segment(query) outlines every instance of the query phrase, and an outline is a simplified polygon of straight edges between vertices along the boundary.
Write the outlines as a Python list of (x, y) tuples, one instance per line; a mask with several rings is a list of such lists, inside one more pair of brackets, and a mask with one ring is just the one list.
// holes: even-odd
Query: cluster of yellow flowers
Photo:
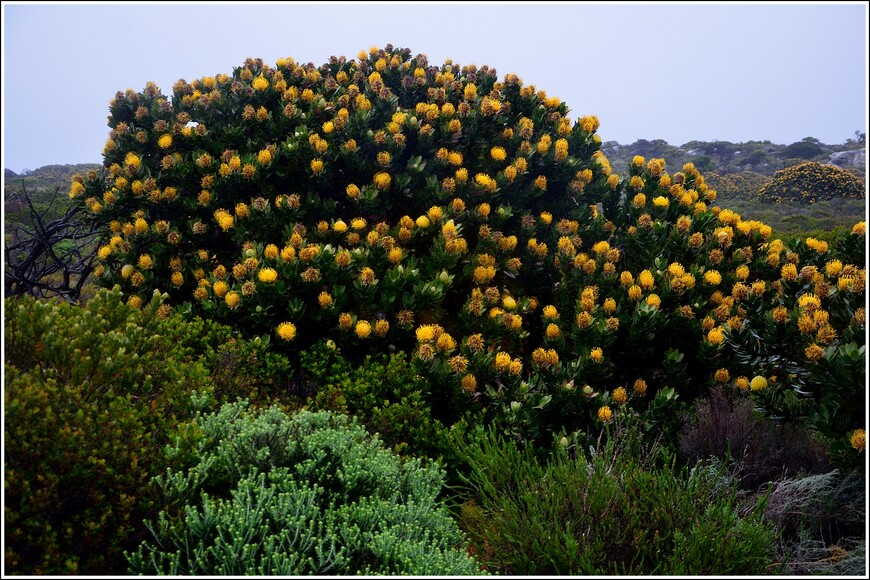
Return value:
[[(591, 115), (571, 121), (564, 103), (509, 73), (500, 82), (487, 66), (429, 65), (427, 57), (388, 47), (362, 53), (357, 61), (340, 57), (319, 68), (280, 58), (274, 68), (251, 58), (231, 74), (175, 83), (171, 103), (150, 83), (143, 93), (118, 93), (113, 103), (103, 171), (74, 179), (68, 193), (108, 230), (109, 242), (99, 248), (96, 275), (103, 285), (118, 284), (139, 303), (155, 289), (168, 292), (172, 303), (190, 302), (192, 310), (256, 332), (271, 331), (289, 348), (299, 348), (323, 336), (365, 353), (406, 346), (433, 377), (475, 400), (505, 391), (523, 410), (542, 406), (547, 392), (574, 379), (604, 393), (601, 397), (561, 389), (596, 409), (601, 422), (609, 422), (647, 393), (648, 369), (635, 368), (634, 348), (653, 352), (644, 364), (661, 363), (657, 333), (667, 333), (681, 353), (699, 353), (692, 380), (732, 384), (759, 394), (778, 382), (746, 368), (728, 368), (727, 343), (763, 311), (779, 329), (799, 329), (807, 364), (821, 359), (843, 336), (841, 315), (833, 315), (836, 296), (853, 300), (865, 291), (866, 270), (833, 256), (827, 242), (810, 238), (797, 248), (772, 238), (771, 227), (714, 205), (718, 194), (691, 163), (670, 174), (663, 159), (634, 158), (621, 178), (600, 151), (599, 120)], [(864, 236), (864, 223), (856, 225), (852, 235)], [(862, 308), (851, 318), (864, 324)]]

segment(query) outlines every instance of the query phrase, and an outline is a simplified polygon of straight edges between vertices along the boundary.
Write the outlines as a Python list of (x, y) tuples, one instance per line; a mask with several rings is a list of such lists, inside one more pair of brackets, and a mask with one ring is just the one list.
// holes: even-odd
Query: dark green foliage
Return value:
[(447, 432), (441, 421), (436, 418), (430, 403), (432, 396), (430, 385), (414, 368), (405, 355), (396, 354), (374, 358), (368, 357), (358, 366), (354, 367), (345, 360), (335, 346), (322, 341), (301, 355), (301, 365), (308, 389), (315, 391), (310, 403), (315, 409), (323, 409), (355, 415), (370, 432), (379, 434), (381, 440), (399, 454), (438, 459), (449, 464), (453, 453), (447, 439)]
[(206, 371), (178, 341), (181, 328), (161, 315), (159, 296), (139, 311), (124, 305), (117, 291), (102, 290), (85, 308), (27, 298), (5, 301), (5, 336), (6, 374), (4, 388), (6, 572), (18, 574), (106, 573), (123, 569), (122, 551), (136, 545), (144, 537), (140, 522), (151, 507), (151, 497), (146, 493), (148, 480), (165, 467), (160, 452), (175, 424), (193, 414), (191, 394), (212, 389)]
[(675, 469), (672, 461), (663, 456), (663, 467), (655, 467), (655, 455), (626, 453), (612, 440), (603, 447), (591, 449), (592, 459), (584, 457), (585, 443), (562, 441), (546, 464), (538, 461), (530, 447), (520, 451), (512, 441), (504, 441), (491, 430), (477, 429), (468, 443), (459, 442), (460, 449), (472, 468), (466, 479), (474, 500), (464, 505), (461, 521), (480, 557), (492, 572), (527, 575), (678, 574), (758, 574), (766, 572), (774, 530), (762, 521), (763, 501), (743, 515), (739, 514), (734, 492), (714, 474)]
[[(197, 418), (201, 429), (194, 443), (195, 460), (187, 470), (169, 470), (154, 481), (166, 499), (166, 508), (152, 527), (154, 543), (146, 541), (129, 558), (131, 573), (171, 574), (403, 574), (477, 574), (477, 564), (461, 549), (462, 537), (445, 508), (436, 502), (444, 474), (433, 463), (425, 466), (415, 459), (404, 463), (354, 421), (345, 416), (323, 412), (288, 415), (275, 406), (258, 412), (249, 411), (247, 401), (224, 405), (219, 412)], [(187, 449), (190, 445), (180, 438), (175, 449)]]
[(293, 370), (291, 361), (283, 354), (272, 348), (270, 335), (243, 340), (238, 331), (215, 321), (191, 316), (186, 312), (187, 317), (176, 317), (174, 323), (180, 326), (179, 331), (183, 344), (199, 357), (208, 370), (215, 385), (214, 395), (217, 403), (231, 402), (244, 397), (256, 404), (270, 404), (277, 401), (289, 404), (288, 395), (291, 395)]

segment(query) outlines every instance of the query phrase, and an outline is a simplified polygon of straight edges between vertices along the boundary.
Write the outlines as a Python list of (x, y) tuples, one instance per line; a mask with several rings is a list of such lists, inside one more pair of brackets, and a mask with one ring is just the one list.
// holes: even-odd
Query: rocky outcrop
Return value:
[(862, 147), (861, 149), (857, 149), (832, 153), (830, 156), (830, 163), (839, 167), (854, 166), (864, 167), (866, 163), (866, 150)]

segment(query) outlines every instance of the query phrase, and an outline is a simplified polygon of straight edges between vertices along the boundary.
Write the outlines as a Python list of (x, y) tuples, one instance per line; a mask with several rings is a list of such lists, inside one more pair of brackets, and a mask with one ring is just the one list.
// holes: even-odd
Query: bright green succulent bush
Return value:
[[(589, 115), (571, 122), (565, 104), (508, 73), (500, 82), (493, 69), (449, 62), (433, 67), (424, 56), (388, 46), (352, 58), (334, 57), (319, 68), (280, 58), (274, 68), (252, 58), (230, 73), (175, 83), (171, 100), (150, 82), (142, 92), (126, 91), (113, 98), (103, 169), (75, 179), (69, 193), (107, 233), (96, 278), (104, 285), (119, 284), (134, 305), (157, 288), (193, 313), (232, 325), (250, 335), (271, 334), (274, 343), (291, 355), (323, 339), (333, 340), (353, 360), (392, 349), (413, 352), (415, 364), (442, 402), (444, 417), (486, 408), (502, 429), (521, 440), (548, 439), (555, 433), (596, 429), (626, 406), (638, 411), (660, 391), (673, 392), (687, 403), (717, 384), (732, 382), (730, 364), (749, 374), (753, 362), (736, 358), (727, 335), (755, 324), (782, 301), (791, 305), (801, 290), (779, 283), (784, 261), (807, 259), (771, 239), (771, 227), (714, 205), (716, 193), (691, 163), (669, 174), (664, 160), (634, 157), (624, 176), (617, 175), (599, 149), (598, 119)], [(849, 262), (852, 280), (864, 280), (860, 262)], [(842, 320), (832, 315), (832, 328), (842, 336)], [(812, 259), (835, 259), (827, 252)]]
[(632, 452), (637, 444), (612, 438), (603, 446), (592, 446), (591, 460), (585, 453), (589, 440), (571, 438), (558, 443), (546, 463), (537, 459), (530, 445), (522, 449), (493, 430), (479, 428), (469, 442), (456, 441), (471, 468), (465, 482), (473, 498), (462, 506), (460, 523), (468, 533), (480, 561), (492, 572), (516, 575), (653, 575), (758, 574), (767, 573), (775, 530), (763, 521), (764, 499), (741, 515), (732, 485), (714, 471), (679, 469), (666, 457), (656, 457), (657, 452)]
[[(476, 562), (463, 548), (463, 538), (447, 509), (436, 500), (444, 474), (435, 464), (411, 460), (404, 462), (354, 420), (327, 412), (288, 414), (276, 407), (253, 411), (242, 401), (222, 406), (218, 412), (199, 417), (193, 443), (193, 459), (186, 469), (171, 469), (154, 480), (164, 496), (166, 508), (151, 526), (153, 537), (128, 556), (132, 574), (250, 574), (265, 575), (336, 574), (470, 575), (480, 573)], [(191, 443), (180, 437), (175, 450), (190, 449)]]
[(85, 307), (29, 298), (5, 300), (4, 460), (6, 572), (21, 574), (103, 573), (123, 568), (123, 550), (137, 545), (144, 535), (140, 522), (153, 506), (153, 499), (147, 492), (148, 479), (166, 467), (161, 452), (175, 426), (192, 415), (196, 405), (191, 395), (197, 391), (207, 394), (213, 387), (205, 368), (182, 343), (183, 327), (167, 315), (158, 295), (140, 310), (127, 306), (119, 290), (102, 290)]
[(771, 180), (758, 190), (758, 197), (764, 201), (781, 202), (788, 199), (810, 204), (823, 200), (840, 199), (864, 199), (866, 187), (863, 181), (852, 173), (838, 167), (814, 162), (807, 162), (777, 171)]

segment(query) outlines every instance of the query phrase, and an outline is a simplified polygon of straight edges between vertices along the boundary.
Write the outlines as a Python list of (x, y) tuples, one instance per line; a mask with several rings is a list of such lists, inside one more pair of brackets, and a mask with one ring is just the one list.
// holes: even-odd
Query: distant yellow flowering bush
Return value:
[(809, 162), (777, 171), (771, 180), (758, 190), (758, 198), (775, 202), (790, 200), (808, 204), (812, 204), (819, 201), (835, 199), (864, 199), (866, 186), (857, 176), (836, 166)]

